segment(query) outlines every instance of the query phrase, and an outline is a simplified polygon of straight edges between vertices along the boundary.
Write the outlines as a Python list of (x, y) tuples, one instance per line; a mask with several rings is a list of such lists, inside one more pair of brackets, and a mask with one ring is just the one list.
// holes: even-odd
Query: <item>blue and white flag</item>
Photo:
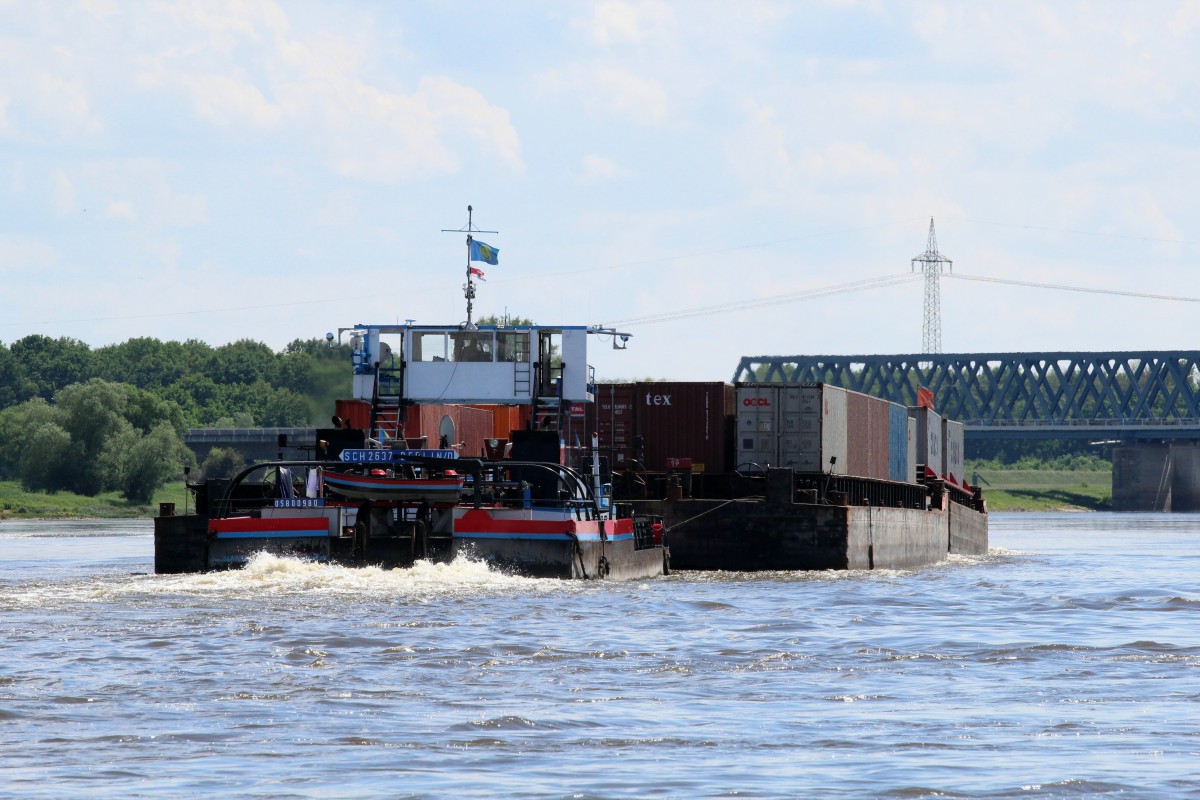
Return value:
[(472, 261), (480, 261), (494, 265), (498, 265), (498, 249), (480, 241), (472, 238), (470, 241), (470, 252), (469, 259)]

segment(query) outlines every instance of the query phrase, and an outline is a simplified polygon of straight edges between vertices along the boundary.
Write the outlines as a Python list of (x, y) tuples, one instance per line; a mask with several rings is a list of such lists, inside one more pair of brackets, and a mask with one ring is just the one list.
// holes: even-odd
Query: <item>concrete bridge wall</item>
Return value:
[(1187, 512), (1200, 511), (1200, 445), (1191, 442), (1181, 443), (1156, 442), (1120, 445), (1113, 447), (1112, 497), (1114, 511), (1138, 511)]

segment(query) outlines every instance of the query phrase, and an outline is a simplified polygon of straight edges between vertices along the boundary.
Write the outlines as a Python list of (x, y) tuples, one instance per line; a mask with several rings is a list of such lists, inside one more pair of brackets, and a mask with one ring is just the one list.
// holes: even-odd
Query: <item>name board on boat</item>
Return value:
[(322, 508), (326, 505), (324, 498), (276, 498), (274, 501), (274, 508)]
[(339, 459), (344, 462), (363, 463), (402, 461), (407, 457), (419, 457), (449, 459), (458, 459), (457, 451), (450, 449), (413, 449), (395, 450), (373, 449), (347, 449), (342, 451)]

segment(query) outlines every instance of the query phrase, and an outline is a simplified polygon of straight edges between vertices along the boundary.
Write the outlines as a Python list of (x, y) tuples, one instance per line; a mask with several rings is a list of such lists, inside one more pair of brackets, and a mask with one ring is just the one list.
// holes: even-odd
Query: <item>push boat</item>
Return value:
[[(459, 457), (455, 450), (345, 448), (321, 460), (260, 462), (230, 479), (212, 479), (188, 485), (196, 499), (196, 514), (160, 514), (155, 524), (155, 564), (158, 573), (196, 572), (241, 567), (258, 552), (350, 566), (407, 567), (419, 560), (446, 562), (461, 557), (484, 561), (498, 570), (531, 577), (632, 579), (659, 576), (670, 568), (661, 519), (616, 508), (587, 476), (560, 464), (509, 458), (501, 461)], [(540, 497), (537, 485), (554, 485), (555, 498)], [(331, 439), (354, 431), (324, 430), (326, 447)]]

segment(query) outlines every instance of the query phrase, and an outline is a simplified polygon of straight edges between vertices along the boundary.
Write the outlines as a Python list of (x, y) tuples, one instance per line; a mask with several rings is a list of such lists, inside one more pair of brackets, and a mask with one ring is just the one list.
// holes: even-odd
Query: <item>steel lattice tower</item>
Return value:
[(926, 251), (912, 259), (912, 267), (914, 271), (919, 263), (924, 276), (924, 303), (922, 353), (941, 353), (941, 333), (939, 277), (944, 263), (952, 273), (952, 261), (938, 253), (933, 218), (931, 217)]

